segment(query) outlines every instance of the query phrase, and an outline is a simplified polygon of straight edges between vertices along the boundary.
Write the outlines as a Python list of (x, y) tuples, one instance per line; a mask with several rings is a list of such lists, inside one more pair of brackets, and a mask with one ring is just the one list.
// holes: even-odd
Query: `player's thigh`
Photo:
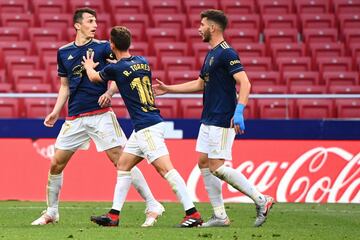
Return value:
[(123, 152), (120, 157), (119, 161), (117, 163), (117, 170), (124, 171), (129, 171), (137, 164), (143, 160), (143, 158), (139, 156), (130, 153), (124, 152)]
[(235, 130), (232, 128), (225, 128), (213, 126), (210, 126), (209, 134), (208, 138), (209, 144), (208, 143), (209, 149), (208, 156), (209, 160), (214, 159), (219, 159), (232, 160), (232, 146), (234, 141), (235, 135)]
[(201, 153), (208, 154), (209, 150), (209, 140), (210, 126), (202, 124), (201, 124), (198, 135), (196, 143), (196, 151)]
[(116, 115), (110, 111), (105, 113), (92, 116), (86, 117), (86, 126), (88, 134), (94, 142), (98, 151), (104, 151), (116, 147), (125, 145), (127, 140), (125, 135), (117, 120)]
[(118, 146), (116, 147), (115, 147), (105, 150), (105, 152), (109, 160), (116, 166), (119, 159), (122, 153), (123, 149), (122, 147)]
[(85, 127), (83, 123), (82, 118), (76, 118), (78, 119), (70, 120), (66, 120), (63, 124), (61, 129), (58, 135), (56, 140), (55, 147), (56, 149), (73, 151), (74, 152), (78, 149), (83, 149), (85, 150), (89, 148), (90, 138)]

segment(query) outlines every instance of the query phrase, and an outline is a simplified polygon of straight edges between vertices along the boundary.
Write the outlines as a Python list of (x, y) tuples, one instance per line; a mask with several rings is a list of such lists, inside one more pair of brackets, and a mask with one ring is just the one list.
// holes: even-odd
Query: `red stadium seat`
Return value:
[(236, 51), (239, 53), (240, 57), (262, 57), (266, 55), (265, 46), (264, 44), (260, 43), (232, 43), (231, 46)]
[(337, 112), (337, 117), (340, 118), (360, 118), (360, 99), (336, 99), (335, 102), (335, 104)]
[(353, 44), (360, 43), (360, 32), (358, 31), (354, 31), (354, 29), (344, 29), (343, 32), (345, 38), (345, 42), (347, 46), (351, 46)]
[(169, 84), (178, 84), (191, 81), (197, 79), (198, 79), (200, 71), (190, 70), (171, 70), (168, 72), (168, 76)]
[(150, 68), (153, 70), (160, 70), (160, 67), (158, 63), (158, 58), (154, 56), (147, 56), (146, 58), (150, 65)]
[(259, 110), (259, 118), (262, 119), (290, 119), (295, 117), (294, 107), (294, 103), (293, 100), (281, 99), (258, 99), (257, 102), (257, 106)]
[(340, 29), (359, 29), (360, 27), (360, 14), (359, 12), (357, 13), (352, 13), (344, 14), (340, 14), (338, 17), (340, 24)]
[(281, 85), (256, 85), (252, 86), (251, 92), (257, 94), (284, 94), (288, 92), (287, 86)]
[(337, 72), (341, 71), (345, 72), (346, 71), (351, 71), (352, 69), (352, 62), (351, 58), (347, 57), (320, 57), (316, 59), (318, 66), (320, 72), (322, 73), (328, 71), (337, 71)]
[(146, 42), (141, 42), (135, 41), (131, 43), (130, 50), (131, 55), (135, 55), (148, 56), (149, 54), (149, 44)]
[(38, 42), (56, 42), (64, 40), (66, 40), (67, 39), (63, 38), (63, 34), (62, 31), (58, 31), (58, 29), (50, 28), (39, 27), (37, 28), (29, 28), (28, 30), (30, 41), (34, 44)]
[(353, 59), (353, 61), (356, 65), (356, 59), (360, 58), (360, 42), (358, 43), (354, 43), (349, 46), (349, 50), (351, 51), (351, 55)]
[(158, 79), (162, 81), (167, 84), (170, 84), (170, 82), (166, 75), (165, 71), (161, 70), (152, 70), (152, 83), (155, 84), (156, 84), (156, 83), (155, 79)]
[(16, 92), (21, 93), (51, 93), (52, 91), (52, 87), (50, 83), (34, 84), (24, 83), (20, 83), (22, 84), (15, 85)]
[(127, 109), (125, 104), (122, 98), (112, 98), (111, 102), (111, 106), (113, 110), (117, 117), (118, 118), (130, 118), (130, 116)]
[(55, 13), (43, 13), (38, 15), (40, 27), (48, 27), (52, 28), (57, 29), (60, 31), (67, 31), (65, 30), (73, 26), (73, 19), (71, 14), (61, 13), (53, 14)]
[(279, 57), (299, 57), (306, 56), (305, 48), (304, 44), (300, 43), (274, 43), (272, 44), (271, 45), (271, 52), (273, 59), (275, 59)]
[(184, 29), (187, 26), (186, 21), (186, 16), (182, 14), (153, 14), (152, 17), (154, 24), (155, 28), (172, 28), (180, 30)]
[(319, 29), (334, 28), (336, 27), (336, 23), (334, 15), (332, 14), (326, 13), (328, 14), (322, 13), (311, 14), (307, 13), (308, 14), (301, 14), (300, 20), (301, 18), (302, 29)]
[(303, 36), (306, 44), (307, 43), (308, 44), (317, 42), (324, 43), (336, 42), (338, 41), (338, 37), (337, 30), (338, 29), (332, 28), (328, 29), (304, 29), (303, 32)]
[(359, 76), (358, 72), (349, 72), (345, 71), (343, 72), (334, 71), (330, 72), (324, 72), (323, 75), (323, 79), (325, 82), (325, 84), (329, 87), (333, 85), (340, 85), (347, 86), (351, 85), (355, 86), (359, 86)]
[(280, 84), (280, 76), (279, 72), (269, 71), (246, 71), (247, 75), (251, 82), (252, 86), (259, 85), (263, 85), (267, 86), (276, 85)]
[(221, 8), (225, 13), (230, 14), (249, 14), (254, 13), (256, 8), (256, 4), (255, 1), (251, 0), (221, 0), (220, 2)]
[(34, 13), (37, 15), (43, 13), (66, 13), (67, 11), (67, 1), (64, 2), (63, 0), (32, 0), (32, 4), (34, 9)]
[(256, 119), (258, 114), (257, 115), (257, 111), (256, 100), (254, 99), (249, 99), (244, 110), (244, 116), (245, 120), (248, 119)]
[(264, 30), (265, 40), (266, 45), (267, 44), (269, 50), (272, 43), (294, 43), (298, 42), (298, 31), (295, 29), (286, 29), (282, 30), (278, 29), (266, 29)]
[(348, 85), (349, 86), (343, 85), (330, 85), (328, 89), (329, 94), (330, 93), (337, 94), (360, 94), (360, 86)]
[(156, 98), (155, 106), (156, 104), (156, 106), (160, 111), (161, 116), (166, 119), (176, 118), (180, 117), (178, 102), (180, 100), (176, 99), (160, 98)]
[(58, 72), (57, 71), (57, 58), (53, 56), (43, 56), (41, 60), (42, 66), (44, 66), (44, 68), (48, 73), (48, 74), (52, 71)]
[(187, 14), (196, 14), (200, 15), (200, 12), (207, 9), (217, 9), (219, 8), (217, 0), (201, 0), (197, 1), (189, 0), (185, 0), (184, 3), (185, 9)]
[(333, 0), (335, 12), (336, 14), (349, 13), (360, 13), (360, 2), (355, 0)]
[(200, 20), (200, 15), (198, 14), (189, 14), (188, 16), (187, 14), (188, 21), (190, 25), (188, 25), (192, 28), (194, 28), (198, 29), (200, 25), (201, 19)]
[(120, 0), (122, 1), (116, 0), (110, 0), (109, 2), (112, 15), (114, 16), (124, 14), (140, 14), (145, 13), (145, 8), (143, 0)]
[(326, 13), (330, 12), (330, 4), (329, 0), (297, 0), (295, 1), (297, 12), (301, 14), (306, 13)]
[(57, 52), (60, 47), (64, 46), (67, 42), (66, 42), (60, 41), (62, 42), (37, 42), (35, 45), (35, 55), (37, 55), (41, 57), (42, 58), (45, 56), (52, 56), (56, 57), (57, 56)]
[(276, 62), (279, 68), (279, 71), (282, 73), (288, 71), (311, 71), (311, 61), (310, 57), (293, 57), (295, 58), (289, 57), (280, 57), (276, 59)]
[(164, 57), (169, 56), (184, 56), (188, 55), (188, 49), (186, 43), (180, 42), (155, 42), (154, 44), (154, 48), (155, 54), (159, 59), (159, 63), (161, 62), (161, 58)]
[[(0, 86), (0, 93), (8, 93), (12, 92), (12, 84), (8, 83), (1, 83)], [(0, 105), (0, 110), (1, 108), (1, 103)], [(1, 113), (0, 114), (1, 117)], [(0, 111), (1, 112), (1, 109)]]
[(73, 0), (69, 1), (69, 8), (70, 12), (75, 12), (76, 9), (84, 7), (88, 7), (92, 9), (96, 10), (97, 13), (101, 13), (105, 11), (105, 7), (103, 1), (101, 0)]
[(13, 77), (14, 84), (15, 86), (19, 84), (41, 84), (49, 82), (47, 79), (46, 72), (45, 70), (17, 70), (12, 73)]
[(241, 57), (241, 62), (244, 67), (246, 71), (268, 71), (272, 70), (271, 58), (269, 57), (243, 57), (242, 59)]
[(239, 29), (257, 29), (259, 32), (261, 28), (261, 22), (260, 17), (259, 15), (251, 14), (240, 14), (242, 15), (236, 14), (229, 14), (227, 15), (228, 19), (228, 28)]
[(314, 64), (315, 62), (315, 60), (320, 57), (340, 57), (345, 55), (344, 45), (341, 43), (312, 43), (309, 45), (311, 54), (312, 56)]
[(39, 58), (36, 56), (7, 56), (6, 58), (5, 56), (6, 68), (6, 69), (8, 73), (12, 73), (15, 70), (30, 70), (39, 69)]
[(229, 42), (231, 44), (236, 42), (237, 43), (251, 43), (251, 42), (255, 43), (259, 42), (259, 31), (256, 29), (232, 29), (230, 28), (225, 31), (225, 40), (226, 38)]
[(124, 13), (122, 14), (117, 14), (113, 15), (115, 25), (121, 25), (125, 26), (131, 30), (132, 32), (133, 30), (134, 29), (138, 29), (142, 30), (143, 33), (145, 33), (145, 28), (146, 30), (149, 26), (149, 18), (147, 14)]
[(203, 108), (203, 99), (201, 98), (188, 98), (186, 99), (181, 99), (179, 105), (181, 109), (182, 117), (185, 118), (196, 119), (200, 119)]
[[(24, 99), (25, 115), (28, 118), (39, 118), (43, 119), (52, 111), (55, 104), (56, 103), (56, 99), (32, 98), (27, 98), (29, 99)], [(65, 116), (65, 108), (63, 108), (63, 109), (60, 116)]]
[(7, 41), (3, 42), (4, 41), (0, 42), (0, 49), (2, 50), (3, 56), (23, 56), (30, 55), (31, 51), (31, 43), (28, 41), (15, 41), (17, 42), (11, 41)]
[(166, 28), (150, 28), (146, 29), (146, 34), (149, 40), (149, 42), (153, 47), (155, 42), (178, 42), (180, 39), (180, 32), (178, 29)]
[(23, 41), (24, 39), (24, 35), (23, 28), (19, 27), (0, 27), (0, 41), (13, 41), (11, 42), (19, 41)]
[(204, 61), (205, 57), (207, 54), (211, 49), (210, 45), (206, 43), (202, 42), (198, 42), (200, 43), (193, 43), (192, 46), (192, 51), (194, 54), (194, 56), (197, 61), (197, 66), (199, 69), (202, 65)]
[(301, 85), (305, 86), (318, 85), (320, 84), (318, 72), (306, 71), (293, 71), (289, 72), (284, 72), (283, 74), (283, 78), (286, 85), (290, 87), (293, 86), (301, 86)]
[(284, 0), (262, 0), (258, 2), (260, 12), (262, 15), (267, 14), (288, 14), (293, 12), (293, 10), (292, 1)]
[(266, 29), (270, 28), (281, 29), (287, 29), (289, 28), (298, 29), (298, 27), (297, 16), (294, 14), (283, 14), (279, 15), (267, 14), (262, 16), (265, 30)]
[(19, 104), (19, 100), (15, 98), (0, 98), (0, 118), (16, 118), (20, 117), (20, 111)]
[(175, 0), (150, 0), (152, 1), (147, 1), (149, 10), (149, 12), (151, 15), (156, 14), (173, 14), (180, 13), (184, 12), (182, 10), (181, 1)]
[(18, 14), (10, 13), (3, 13), (0, 15), (1, 21), (1, 25), (5, 27), (17, 27), (26, 28), (33, 27), (34, 25), (34, 18), (32, 14), (22, 13), (16, 13)]
[(289, 93), (292, 94), (322, 94), (326, 93), (326, 86), (316, 85), (291, 85), (289, 88)]
[(29, 7), (28, 0), (0, 0), (0, 13), (25, 13), (29, 11)]
[(333, 118), (334, 116), (333, 100), (329, 99), (299, 99), (297, 100), (296, 101), (296, 105), (298, 109), (299, 118), (304, 119), (318, 119)]
[(202, 38), (199, 34), (198, 29), (194, 28), (185, 28), (183, 31), (184, 36), (190, 50), (192, 48), (192, 44), (195, 43), (203, 43)]
[(111, 27), (112, 27), (111, 19), (111, 15), (106, 13), (97, 13), (96, 19), (97, 27), (96, 34), (97, 38), (102, 39), (109, 39), (110, 37), (110, 31), (107, 30)]
[(176, 56), (174, 57), (164, 57), (161, 59), (162, 63), (163, 69), (168, 72), (170, 70), (195, 70), (195, 59), (192, 57), (184, 57)]

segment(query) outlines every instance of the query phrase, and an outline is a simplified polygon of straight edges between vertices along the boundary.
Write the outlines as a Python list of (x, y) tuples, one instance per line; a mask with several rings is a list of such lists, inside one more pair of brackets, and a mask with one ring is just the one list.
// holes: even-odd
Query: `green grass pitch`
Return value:
[[(0, 240), (11, 239), (11, 240), (24, 239), (28, 240), (57, 239), (90, 239), (103, 240), (123, 239), (127, 240), (138, 239), (172, 240), (181, 239), (191, 240), (196, 239), (208, 240), (215, 239), (243, 240), (248, 239), (256, 240), (265, 239), (289, 239), (324, 239), (328, 240), (349, 239), (360, 239), (360, 204), (291, 204), (277, 203), (273, 208), (267, 222), (260, 228), (252, 227), (255, 215), (255, 208), (253, 204), (226, 204), (227, 211), (232, 223), (230, 227), (224, 228), (205, 228), (181, 229), (173, 227), (183, 218), (183, 211), (181, 205), (177, 203), (163, 203), (166, 211), (153, 228), (140, 228), (145, 218), (144, 212), (145, 204), (138, 202), (126, 202), (122, 212), (120, 226), (110, 228), (100, 227), (89, 221), (90, 215), (97, 215), (105, 213), (112, 204), (108, 202), (60, 202), (60, 223), (43, 226), (31, 226), (30, 222), (39, 216), (40, 212), (44, 209), (45, 203), (37, 202), (7, 201), (0, 201)], [(207, 202), (195, 204), (205, 219), (211, 216), (211, 207)]]

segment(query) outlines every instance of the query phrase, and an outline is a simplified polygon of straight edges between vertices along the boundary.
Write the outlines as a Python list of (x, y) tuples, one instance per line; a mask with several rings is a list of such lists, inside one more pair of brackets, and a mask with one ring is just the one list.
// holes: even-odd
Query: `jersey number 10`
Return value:
[(136, 89), (138, 93), (140, 101), (142, 105), (141, 109), (145, 112), (156, 110), (156, 108), (154, 104), (154, 97), (152, 91), (151, 84), (150, 80), (148, 76), (145, 76), (141, 78), (140, 77), (136, 78), (133, 79), (130, 85), (132, 89)]

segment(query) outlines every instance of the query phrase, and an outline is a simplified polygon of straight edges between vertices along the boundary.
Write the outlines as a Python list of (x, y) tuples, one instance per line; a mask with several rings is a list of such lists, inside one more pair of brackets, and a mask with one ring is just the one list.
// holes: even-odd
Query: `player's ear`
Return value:
[(80, 23), (76, 23), (75, 22), (74, 27), (76, 30), (80, 30), (81, 24)]

